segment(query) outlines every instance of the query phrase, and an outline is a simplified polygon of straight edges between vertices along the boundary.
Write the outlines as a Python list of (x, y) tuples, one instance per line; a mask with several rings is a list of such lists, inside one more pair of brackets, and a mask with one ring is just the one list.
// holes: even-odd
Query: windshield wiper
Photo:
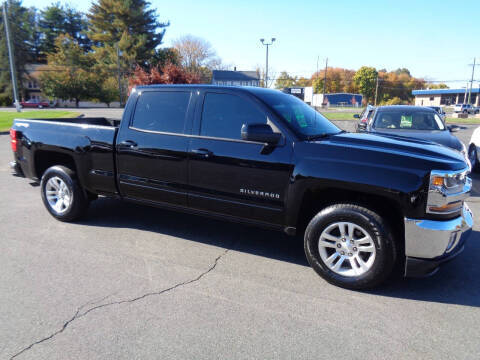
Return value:
[(312, 135), (306, 136), (306, 140), (309, 141), (313, 140), (322, 139), (329, 137), (333, 135), (336, 135), (347, 132), (345, 130), (341, 130), (337, 133), (323, 133)]
[(311, 135), (307, 136), (306, 139), (308, 141), (319, 139), (327, 138), (328, 137), (335, 134), (331, 133), (320, 133), (322, 134)]

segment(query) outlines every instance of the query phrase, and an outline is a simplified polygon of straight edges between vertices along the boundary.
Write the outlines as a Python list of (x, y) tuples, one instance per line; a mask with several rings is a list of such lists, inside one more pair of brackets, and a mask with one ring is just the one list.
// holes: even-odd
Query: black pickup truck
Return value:
[(100, 196), (114, 197), (150, 205), (278, 229), (290, 235), (303, 234), (306, 257), (315, 271), (329, 282), (347, 288), (360, 289), (378, 285), (390, 275), (395, 265), (404, 266), (405, 275), (424, 275), (434, 272), (440, 264), (461, 252), (472, 227), (472, 214), (464, 201), (472, 188), (468, 165), (460, 152), (426, 141), (410, 139), (398, 136), (346, 133), (297, 98), (279, 91), (259, 88), (179, 85), (173, 86), (141, 86), (132, 91), (120, 123), (103, 118), (15, 120), (10, 134), (14, 158), (11, 166), (17, 174), (39, 181), (42, 199), (48, 211), (58, 220), (71, 221), (80, 217), (87, 209), (89, 202)]

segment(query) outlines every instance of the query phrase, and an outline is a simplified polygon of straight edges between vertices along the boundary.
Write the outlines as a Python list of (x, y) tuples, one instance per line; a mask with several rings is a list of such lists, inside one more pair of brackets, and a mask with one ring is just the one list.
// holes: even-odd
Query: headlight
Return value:
[(426, 209), (427, 213), (440, 214), (449, 214), (457, 212), (462, 209), (464, 200), (469, 196), (472, 184), (471, 180), (467, 175), (470, 169), (466, 169), (459, 171), (432, 171), (430, 175), (430, 181)]

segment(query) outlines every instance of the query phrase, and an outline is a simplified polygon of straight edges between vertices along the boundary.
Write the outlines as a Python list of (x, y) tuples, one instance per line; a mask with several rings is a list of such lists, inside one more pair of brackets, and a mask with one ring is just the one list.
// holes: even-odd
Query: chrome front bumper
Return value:
[[(448, 260), (461, 252), (465, 241), (470, 235), (473, 224), (473, 216), (468, 206), (465, 202), (462, 211), (462, 215), (454, 219), (445, 221), (423, 220), (405, 218), (405, 254), (407, 258), (405, 274), (418, 273), (418, 268), (414, 271), (410, 271), (409, 264), (416, 263), (415, 268), (420, 262), (424, 264), (426, 268), (432, 269), (436, 268), (440, 263)], [(436, 264), (437, 266), (431, 266)]]

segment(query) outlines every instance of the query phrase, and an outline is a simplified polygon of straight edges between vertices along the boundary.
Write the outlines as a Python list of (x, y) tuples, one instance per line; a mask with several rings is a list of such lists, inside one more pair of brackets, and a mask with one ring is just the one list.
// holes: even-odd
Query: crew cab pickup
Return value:
[(43, 203), (50, 214), (61, 221), (74, 221), (86, 212), (89, 202), (100, 196), (114, 197), (135, 202), (281, 230), (290, 235), (302, 234), (307, 259), (314, 270), (328, 282), (347, 288), (358, 289), (376, 286), (389, 277), (395, 267), (408, 275), (420, 276), (434, 272), (440, 264), (460, 253), (472, 227), (472, 215), (465, 201), (471, 189), (469, 166), (460, 152), (431, 142), (391, 135), (345, 133), (296, 97), (274, 90), (260, 88), (195, 85), (139, 86), (131, 92), (121, 123), (102, 118), (15, 120), (11, 132), (11, 144), (14, 156), (11, 166), (17, 174), (39, 181)]

